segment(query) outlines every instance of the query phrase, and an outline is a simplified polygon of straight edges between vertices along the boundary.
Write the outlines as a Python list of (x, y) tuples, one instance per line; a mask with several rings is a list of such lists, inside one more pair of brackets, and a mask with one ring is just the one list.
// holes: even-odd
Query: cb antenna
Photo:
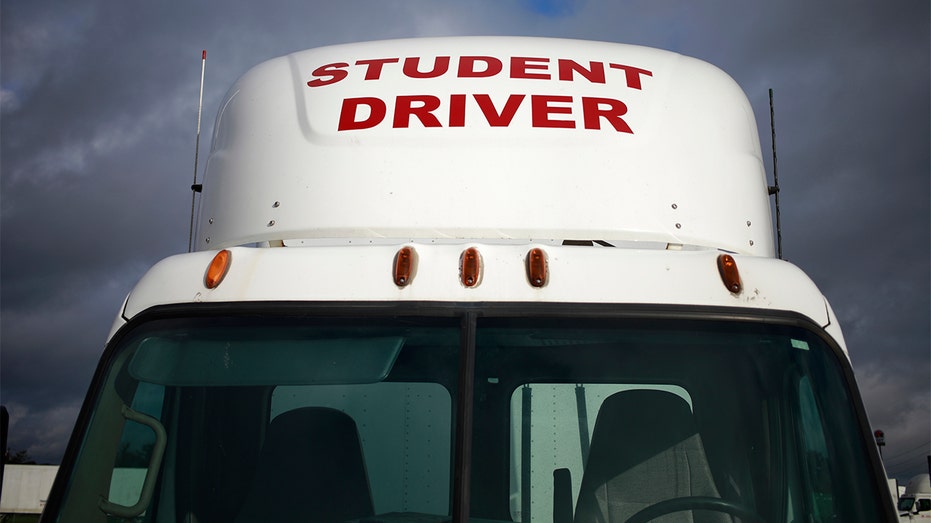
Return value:
[(777, 161), (776, 152), (776, 138), (774, 118), (774, 112), (773, 89), (769, 89), (769, 96), (771, 123), (772, 144), (773, 166), (773, 173), (774, 185), (768, 187), (768, 193), (775, 196), (776, 229), (777, 235), (777, 250), (779, 259), (783, 259), (780, 208), (779, 195), (780, 189), (778, 181)]
[(202, 50), (202, 63), (197, 121), (193, 178), (193, 182), (191, 186), (192, 193), (189, 241), (188, 253), (192, 251), (193, 247), (194, 216), (195, 210), (195, 202), (196, 194), (202, 191), (202, 184), (197, 184), (197, 175), (199, 155), (199, 145), (201, 126), (202, 105), (204, 84), (204, 80), (206, 56), (206, 50)]

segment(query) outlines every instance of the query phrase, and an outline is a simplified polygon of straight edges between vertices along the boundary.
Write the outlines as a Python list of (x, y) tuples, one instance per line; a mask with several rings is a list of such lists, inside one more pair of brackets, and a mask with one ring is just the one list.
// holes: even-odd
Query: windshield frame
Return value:
[(469, 520), (471, 457), (472, 399), (476, 326), (478, 318), (628, 319), (714, 321), (764, 323), (802, 328), (820, 338), (829, 349), (840, 369), (843, 382), (849, 392), (859, 431), (855, 436), (867, 451), (873, 491), (881, 497), (879, 504), (887, 509), (889, 520), (893, 521), (895, 503), (888, 491), (878, 450), (870, 437), (872, 433), (847, 354), (821, 327), (805, 316), (789, 311), (699, 306), (571, 303), (459, 303), (437, 302), (234, 302), (161, 305), (150, 308), (129, 320), (109, 340), (95, 372), (51, 490), (41, 521), (51, 521), (59, 511), (99, 394), (107, 373), (125, 339), (139, 327), (154, 320), (203, 318), (220, 316), (293, 318), (308, 317), (373, 317), (388, 318), (414, 316), (421, 317), (460, 318), (463, 333), (459, 378), (460, 394), (455, 406), (453, 491), (451, 519), (457, 523)]

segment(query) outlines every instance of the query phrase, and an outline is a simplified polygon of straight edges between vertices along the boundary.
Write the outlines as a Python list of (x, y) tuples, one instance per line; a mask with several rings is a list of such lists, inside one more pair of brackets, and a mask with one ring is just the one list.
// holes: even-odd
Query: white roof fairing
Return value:
[(469, 37), (402, 40), (333, 46), (295, 53), (257, 65), (236, 83), (221, 106), (205, 179), (196, 246), (201, 250), (262, 241), (325, 238), (594, 239), (663, 242), (707, 247), (760, 256), (773, 255), (769, 202), (754, 116), (743, 92), (729, 76), (705, 62), (654, 49), (619, 44), (534, 38)]
[[(311, 248), (231, 248), (231, 268), (220, 285), (212, 290), (204, 287), (204, 274), (216, 251), (188, 253), (166, 258), (154, 266), (134, 288), (112, 330), (111, 336), (128, 320), (153, 307), (167, 304), (268, 302), (467, 303), (532, 303), (591, 304), (664, 305), (704, 308), (713, 307), (797, 312), (823, 327), (844, 348), (843, 336), (834, 314), (813, 282), (800, 269), (786, 261), (763, 257), (735, 255), (743, 288), (739, 293), (730, 292), (723, 283), (716, 264), (717, 251), (582, 247), (534, 243), (445, 243), (426, 241), (395, 244), (322, 245)], [(409, 284), (399, 288), (392, 278), (393, 261), (398, 249), (407, 244), (417, 251), (416, 271)], [(459, 280), (459, 260), (466, 247), (475, 247), (481, 253), (483, 274), (480, 285), (465, 287)], [(548, 282), (542, 287), (533, 287), (527, 280), (526, 255), (534, 246), (543, 249), (547, 258)]]

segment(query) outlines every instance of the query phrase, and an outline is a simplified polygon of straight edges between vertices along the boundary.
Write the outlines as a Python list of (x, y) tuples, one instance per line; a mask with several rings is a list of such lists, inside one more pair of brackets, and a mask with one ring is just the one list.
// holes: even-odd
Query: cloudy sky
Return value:
[(887, 434), (884, 453), (889, 474), (903, 479), (926, 470), (931, 447), (931, 353), (929, 346), (931, 223), (931, 141), (929, 3), (925, 0), (889, 2), (853, 0), (708, 1), (678, 0), (271, 1), (187, 2), (4, 0), (0, 6), (0, 256), (0, 400), (11, 410), (11, 448), (26, 450), (40, 462), (58, 462), (108, 332), (124, 296), (146, 269), (162, 257), (187, 250), (201, 49), (208, 49), (202, 151), (207, 150), (220, 98), (235, 79), (257, 62), (294, 51), (329, 44), (400, 37), (456, 35), (533, 35), (613, 41), (664, 48), (706, 60), (729, 72), (748, 94), (755, 111), (765, 152), (769, 149), (768, 88), (775, 89), (784, 246), (785, 256), (808, 272), (832, 304), (840, 319), (872, 424)]

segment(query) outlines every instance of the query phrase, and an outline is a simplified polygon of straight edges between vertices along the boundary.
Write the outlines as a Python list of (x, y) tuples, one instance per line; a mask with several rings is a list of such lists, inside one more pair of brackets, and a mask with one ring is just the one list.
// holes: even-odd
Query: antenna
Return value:
[(777, 239), (777, 251), (779, 259), (783, 259), (782, 246), (781, 221), (779, 195), (780, 190), (778, 180), (777, 162), (776, 153), (776, 139), (774, 117), (773, 89), (769, 89), (769, 96), (771, 123), (772, 142), (773, 170), (774, 185), (768, 187), (768, 193), (775, 196), (776, 225)]
[(195, 152), (193, 182), (191, 186), (192, 193), (189, 244), (188, 252), (193, 251), (193, 238), (194, 224), (195, 202), (196, 194), (202, 191), (202, 184), (197, 184), (197, 174), (199, 155), (199, 145), (201, 126), (201, 121), (204, 81), (206, 54), (206, 50), (202, 50), (202, 66), (200, 84), (199, 103), (198, 108), (196, 133)]

